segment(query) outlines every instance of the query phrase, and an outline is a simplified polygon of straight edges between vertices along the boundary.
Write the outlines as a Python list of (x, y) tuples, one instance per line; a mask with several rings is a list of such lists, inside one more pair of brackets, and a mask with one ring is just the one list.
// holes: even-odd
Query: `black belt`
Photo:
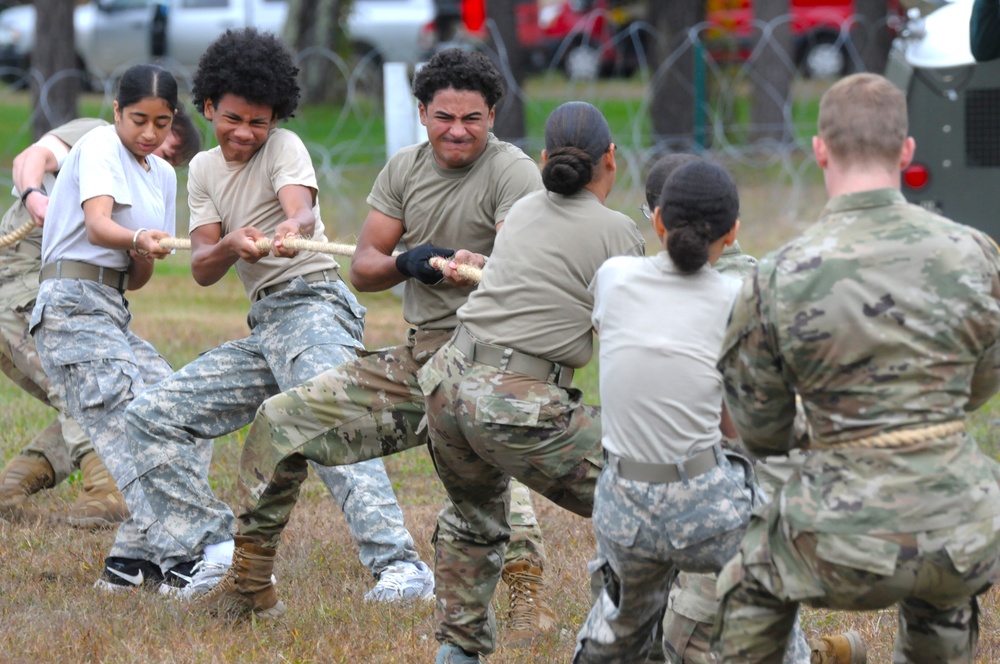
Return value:
[(718, 465), (718, 458), (716, 445), (685, 460), (679, 464), (662, 464), (642, 462), (623, 458), (605, 450), (607, 465), (620, 477), (630, 480), (649, 483), (670, 483), (696, 477), (709, 471)]
[(473, 337), (464, 326), (459, 325), (453, 339), (453, 345), (472, 361), (498, 368), (502, 370), (525, 375), (542, 381), (554, 383), (560, 387), (569, 387), (572, 383), (574, 369), (508, 348), (480, 342)]
[(82, 279), (96, 281), (115, 289), (120, 293), (124, 293), (127, 287), (129, 278), (127, 272), (94, 265), (79, 261), (61, 260), (43, 266), (40, 272), (39, 283), (47, 280), (63, 278), (74, 279)]
[(257, 297), (258, 300), (288, 288), (295, 280), (300, 278), (307, 283), (322, 282), (333, 282), (341, 280), (340, 276), (335, 269), (314, 272), (298, 276), (286, 281), (280, 282), (264, 288), (259, 289)]

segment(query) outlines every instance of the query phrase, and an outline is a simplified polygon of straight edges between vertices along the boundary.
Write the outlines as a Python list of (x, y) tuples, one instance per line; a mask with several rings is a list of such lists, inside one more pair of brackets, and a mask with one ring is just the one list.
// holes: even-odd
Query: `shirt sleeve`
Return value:
[(397, 172), (402, 169), (404, 175), (407, 169), (402, 165), (402, 161), (408, 153), (400, 152), (391, 158), (378, 174), (372, 189), (367, 199), (368, 204), (374, 209), (392, 218), (403, 220), (403, 209), (404, 205), (403, 196), (403, 188), (401, 184), (402, 177), (396, 177)]
[(523, 197), (542, 188), (541, 175), (535, 162), (528, 158), (518, 158), (501, 173), (496, 191), (497, 198), (494, 215), (494, 223), (498, 224), (505, 220), (512, 206)]
[(80, 153), (78, 166), (80, 197), (80, 206), (86, 201), (99, 196), (112, 196), (116, 205), (129, 206), (133, 204), (131, 191), (128, 186), (122, 162), (121, 152), (123, 148), (116, 134), (112, 132), (90, 133), (90, 140), (80, 144)]
[(768, 283), (770, 274), (757, 271), (744, 281), (729, 320), (718, 367), (724, 379), (728, 409), (746, 447), (753, 454), (761, 456), (785, 453), (797, 446), (793, 430), (796, 409), (795, 394), (783, 374), (784, 369), (779, 350), (777, 332), (773, 323), (768, 320), (769, 303), (762, 293), (761, 283), (770, 286), (764, 293), (773, 295), (773, 285)]
[(274, 191), (278, 192), (281, 188), (291, 185), (305, 186), (314, 192), (314, 201), (318, 185), (311, 155), (299, 136), (288, 130), (274, 133), (268, 140), (276, 143), (270, 147), (274, 155), (269, 174)]
[(215, 223), (222, 224), (222, 217), (215, 205), (206, 186), (206, 170), (202, 161), (209, 156), (205, 154), (199, 155), (190, 163), (187, 186), (188, 194), (188, 204), (190, 213), (189, 222), (189, 232), (199, 227)]

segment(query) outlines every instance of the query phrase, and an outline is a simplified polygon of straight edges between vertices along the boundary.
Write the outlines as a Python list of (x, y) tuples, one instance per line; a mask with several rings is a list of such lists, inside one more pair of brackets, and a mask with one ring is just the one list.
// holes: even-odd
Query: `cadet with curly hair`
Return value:
[[(215, 284), (234, 266), (251, 302), (249, 337), (226, 343), (200, 356), (133, 404), (127, 413), (127, 433), (139, 460), (141, 486), (166, 529), (192, 552), (205, 551), (198, 570), (179, 594), (190, 600), (212, 588), (228, 571), (233, 555), (233, 514), (187, 462), (199, 438), (214, 438), (240, 429), (251, 421), (258, 406), (267, 398), (356, 356), (361, 346), (364, 311), (338, 273), (338, 265), (331, 255), (295, 252), (282, 246), (285, 239), (300, 236), (326, 241), (317, 201), (317, 182), (309, 153), (296, 133), (274, 126), (292, 115), (299, 101), (298, 73), (288, 49), (273, 35), (250, 28), (225, 32), (203, 54), (193, 80), (194, 102), (212, 126), (219, 146), (194, 157), (188, 182), (193, 276), (200, 285)], [(380, 601), (430, 597), (434, 584), (429, 566), (420, 561), (380, 458), (346, 468), (318, 468), (322, 479), (343, 511), (364, 563), (379, 581), (365, 598)], [(273, 238), (271, 251), (259, 250), (256, 240)]]
[[(239, 476), (245, 507), (238, 520), (239, 535), (234, 572), (207, 602), (235, 605), (243, 612), (266, 613), (280, 603), (270, 586), (252, 579), (268, 579), (281, 533), (289, 519), (306, 472), (306, 459), (333, 467), (379, 457), (428, 443), (424, 397), (417, 380), (418, 369), (451, 337), (457, 324), (456, 312), (476, 286), (456, 272), (459, 264), (483, 265), (511, 206), (520, 198), (542, 186), (537, 165), (519, 149), (490, 135), (496, 102), (503, 94), (503, 81), (498, 71), (484, 55), (452, 49), (437, 53), (415, 76), (413, 88), (429, 140), (394, 154), (380, 174), (368, 199), (371, 209), (363, 226), (351, 268), (352, 284), (360, 291), (382, 291), (404, 281), (403, 316), (413, 326), (404, 345), (383, 349), (331, 369), (296, 388), (266, 401), (259, 411), (245, 445)], [(541, 597), (543, 553), (540, 536), (526, 487), (512, 489), (511, 521), (514, 532), (502, 572), (512, 594), (511, 624), (528, 627), (519, 633), (525, 638), (556, 627)], [(441, 271), (429, 264), (431, 256), (454, 256)], [(392, 253), (400, 241), (408, 250), (395, 258)]]

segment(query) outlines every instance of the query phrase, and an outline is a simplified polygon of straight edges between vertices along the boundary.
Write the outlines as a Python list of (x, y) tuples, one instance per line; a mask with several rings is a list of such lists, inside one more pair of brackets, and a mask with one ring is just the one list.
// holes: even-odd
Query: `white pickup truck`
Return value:
[[(101, 80), (114, 76), (133, 64), (161, 59), (192, 72), (208, 44), (227, 29), (250, 26), (280, 34), (288, 9), (286, 0), (93, 0), (74, 8), (75, 41), (80, 67)], [(433, 32), (430, 28), (435, 13), (433, 0), (355, 0), (344, 27), (356, 53), (374, 52), (379, 62), (416, 62), (432, 46)], [(28, 67), (35, 40), (35, 6), (23, 5), (0, 11), (0, 75), (9, 80), (19, 78)]]

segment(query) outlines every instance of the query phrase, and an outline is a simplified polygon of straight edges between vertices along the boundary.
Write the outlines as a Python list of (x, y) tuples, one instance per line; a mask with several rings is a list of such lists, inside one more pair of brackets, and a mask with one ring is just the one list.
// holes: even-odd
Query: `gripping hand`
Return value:
[(397, 270), (405, 276), (417, 279), (423, 283), (430, 285), (434, 285), (443, 281), (443, 275), (441, 271), (432, 267), (429, 262), (430, 257), (438, 257), (449, 258), (455, 254), (454, 250), (435, 246), (428, 243), (402, 253), (397, 256), (395, 262)]

